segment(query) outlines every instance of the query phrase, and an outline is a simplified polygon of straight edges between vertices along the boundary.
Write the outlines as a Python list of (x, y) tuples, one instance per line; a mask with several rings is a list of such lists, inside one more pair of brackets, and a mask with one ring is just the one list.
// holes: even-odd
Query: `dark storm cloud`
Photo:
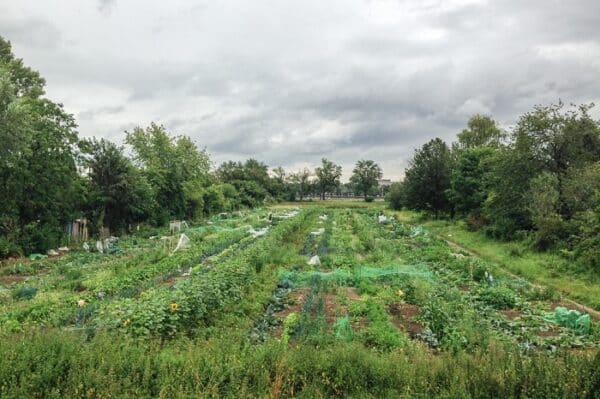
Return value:
[(515, 124), (519, 116), (537, 104), (556, 102), (599, 102), (600, 84), (600, 2), (592, 0), (567, 1), (404, 0), (269, 2), (149, 2), (102, 0), (91, 6), (78, 1), (18, 2), (1, 1), (0, 34), (13, 41), (16, 54), (47, 77), (49, 97), (61, 102), (77, 116), (82, 136), (100, 135), (120, 142), (123, 130), (157, 121), (177, 134), (189, 134), (201, 148), (206, 146), (217, 164), (228, 159), (258, 158), (270, 164), (293, 168), (317, 164), (322, 156), (342, 163), (348, 174), (357, 158), (373, 158), (381, 163), (387, 176), (398, 179), (414, 149), (435, 136), (451, 141), (474, 113), (492, 114), (505, 128)]

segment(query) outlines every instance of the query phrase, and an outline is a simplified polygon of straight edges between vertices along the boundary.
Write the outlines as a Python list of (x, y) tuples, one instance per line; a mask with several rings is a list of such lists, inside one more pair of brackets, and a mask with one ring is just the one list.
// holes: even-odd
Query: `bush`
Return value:
[(402, 209), (406, 202), (406, 196), (403, 184), (401, 183), (393, 183), (390, 187), (385, 199), (388, 202), (391, 209), (398, 210)]
[(20, 256), (22, 253), (20, 248), (14, 243), (5, 238), (1, 237), (0, 238), (0, 259), (6, 258), (12, 256)]
[(524, 253), (524, 248), (520, 245), (516, 243), (512, 243), (507, 246), (509, 256), (514, 257), (522, 257)]
[(600, 205), (597, 212), (589, 211), (579, 215), (579, 233), (577, 237), (577, 241), (574, 247), (574, 253), (578, 263), (584, 268), (596, 272), (600, 272), (600, 258), (598, 255), (600, 252)]
[(486, 223), (484, 218), (480, 215), (474, 214), (469, 214), (465, 220), (467, 228), (471, 231), (476, 231), (481, 229)]
[(227, 203), (222, 191), (218, 187), (212, 186), (207, 188), (203, 195), (203, 199), (204, 213), (206, 216), (216, 214), (227, 210)]
[(62, 229), (57, 224), (51, 223), (46, 224), (36, 223), (29, 223), (24, 228), (20, 240), (21, 246), (26, 254), (40, 252), (44, 253), (49, 249), (59, 247), (63, 233)]
[(513, 291), (508, 288), (504, 287), (492, 287), (488, 288), (481, 292), (480, 297), (481, 300), (488, 305), (496, 309), (502, 310), (503, 309), (510, 309), (514, 308), (517, 304), (517, 299)]

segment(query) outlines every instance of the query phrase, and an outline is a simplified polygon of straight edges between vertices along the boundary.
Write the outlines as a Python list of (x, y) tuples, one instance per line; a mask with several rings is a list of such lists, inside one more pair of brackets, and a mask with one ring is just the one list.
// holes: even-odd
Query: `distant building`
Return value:
[(390, 185), (394, 183), (390, 180), (392, 179), (378, 179), (378, 195), (384, 197)]

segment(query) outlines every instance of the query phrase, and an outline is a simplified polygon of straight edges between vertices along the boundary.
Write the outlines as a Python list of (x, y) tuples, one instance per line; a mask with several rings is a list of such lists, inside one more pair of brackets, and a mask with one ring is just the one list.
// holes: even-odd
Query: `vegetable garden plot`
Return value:
[[(116, 269), (110, 264), (90, 268), (91, 274), (74, 278), (104, 284), (155, 266), (163, 270), (124, 287), (145, 287), (138, 294), (125, 298), (106, 288), (105, 297), (85, 298), (81, 307), (78, 298), (101, 287), (78, 292), (48, 287), (34, 293), (24, 284), (11, 306), (27, 305), (32, 319), (50, 317), (54, 308), (31, 306), (54, 293), (58, 310), (65, 295), (73, 295), (66, 329), (44, 328), (57, 336), (75, 337), (79, 346), (67, 346), (87, 353), (83, 360), (74, 353), (72, 363), (76, 368), (91, 360), (109, 374), (113, 367), (102, 362), (108, 356), (127, 372), (117, 381), (132, 380), (136, 391), (147, 367), (164, 367), (147, 374), (150, 378), (171, 373), (168, 381), (160, 382), (161, 392), (150, 388), (144, 392), (151, 397), (168, 391), (173, 396), (185, 385), (186, 393), (207, 392), (216, 396), (263, 397), (282, 391), (282, 396), (323, 396), (410, 397), (418, 391), (435, 398), (451, 380), (463, 385), (447, 396), (504, 397), (513, 392), (552, 397), (554, 392), (568, 393), (573, 386), (593, 393), (593, 358), (596, 323), (592, 320), (589, 335), (554, 320), (554, 307), (561, 304), (552, 291), (534, 290), (521, 280), (504, 277), (497, 270), (471, 256), (453, 257), (451, 248), (425, 231), (411, 237), (412, 228), (393, 221), (378, 224), (378, 212), (358, 209), (307, 209), (290, 218), (274, 218), (268, 224), (268, 213), (223, 219), (227, 227), (216, 224), (188, 229), (193, 245), (179, 254), (126, 260)], [(254, 217), (256, 229), (270, 226), (265, 236), (253, 238), (244, 224)], [(321, 265), (309, 265), (306, 261), (320, 251)], [(16, 327), (28, 334), (28, 323), (19, 323)], [(175, 261), (166, 269), (156, 266), (169, 260)], [(560, 378), (569, 383), (568, 389), (556, 382)], [(49, 341), (35, 359), (46, 353)], [(63, 346), (55, 347), (63, 360)], [(325, 228), (316, 236), (309, 233)], [(365, 391), (354, 390), (358, 383)], [(317, 217), (327, 213), (326, 221)]]
[(249, 288), (256, 274), (261, 272), (265, 256), (271, 253), (280, 241), (294, 230), (302, 226), (304, 219), (301, 214), (296, 217), (282, 221), (265, 236), (237, 253), (237, 256), (224, 258), (207, 273), (192, 274), (189, 278), (182, 280), (170, 289), (159, 289), (147, 291), (139, 299), (116, 301), (103, 308), (96, 322), (97, 328), (119, 329), (134, 335), (149, 335), (170, 337), (179, 332), (190, 333), (199, 327), (211, 325), (220, 315), (224, 307), (241, 299)]
[[(545, 348), (553, 350), (559, 347), (598, 347), (600, 342), (597, 327), (588, 330), (568, 328), (553, 323), (548, 317), (548, 313), (532, 303), (553, 294), (548, 292), (540, 292), (519, 279), (491, 277), (497, 272), (492, 267), (470, 257), (453, 257), (449, 247), (444, 242), (428, 237), (425, 231), (421, 230), (419, 235), (410, 234), (401, 236), (400, 241), (418, 241), (421, 251), (408, 250), (406, 254), (417, 260), (425, 260), (438, 278), (430, 288), (426, 299), (420, 301), (427, 311), (420, 317), (425, 325), (430, 325), (437, 339), (454, 348), (467, 347), (483, 338), (476, 335), (469, 337), (469, 330), (476, 326), (496, 332), (497, 339), (508, 338), (524, 348)], [(403, 229), (391, 226), (383, 228), (391, 233)], [(455, 313), (455, 309), (464, 309), (465, 318)], [(406, 248), (415, 248), (414, 242), (408, 242)], [(509, 311), (508, 316), (501, 312)]]
[[(469, 350), (486, 345), (491, 340), (511, 342), (524, 350), (581, 347), (598, 347), (598, 330), (591, 322), (589, 330), (583, 316), (579, 323), (562, 324), (555, 322), (549, 312), (535, 304), (553, 293), (533, 290), (524, 280), (497, 276), (495, 269), (470, 256), (453, 256), (450, 248), (442, 241), (428, 234), (425, 229), (400, 225), (397, 221), (389, 220), (387, 224), (378, 223), (378, 215), (370, 212), (331, 210), (331, 218), (339, 223), (330, 226), (331, 234), (328, 240), (328, 251), (321, 260), (327, 267), (306, 265), (302, 267), (279, 272), (279, 280), (293, 283), (294, 290), (307, 289), (311, 292), (309, 311), (299, 312), (294, 325), (308, 324), (300, 336), (310, 337), (309, 341), (319, 341), (315, 336), (322, 334), (321, 340), (332, 339), (335, 321), (347, 317), (350, 322), (364, 321), (368, 331), (350, 335), (368, 346), (389, 349), (406, 342), (402, 335), (423, 341), (433, 348), (452, 351)], [(340, 291), (353, 286), (361, 296), (345, 309), (345, 314), (335, 314), (335, 320), (326, 316), (326, 304), (334, 302)], [(390, 325), (402, 332), (400, 336), (390, 331)], [(308, 241), (315, 249), (317, 241)], [(330, 268), (335, 263), (341, 267)], [(284, 323), (281, 317), (277, 323)], [(315, 320), (321, 320), (320, 326)]]
[[(252, 242), (252, 238), (244, 227), (240, 228), (233, 227), (246, 221), (229, 219), (227, 224), (233, 228), (220, 229), (218, 225), (209, 225), (199, 228), (192, 228), (187, 231), (192, 241), (191, 247), (171, 255), (162, 251), (156, 241), (137, 238), (130, 239), (140, 243), (139, 250), (132, 246), (128, 256), (111, 257), (103, 255), (85, 253), (73, 253), (58, 261), (53, 262), (54, 268), (53, 273), (33, 279), (37, 293), (33, 299), (24, 299), (17, 302), (9, 297), (5, 300), (1, 298), (4, 310), (0, 318), (0, 329), (16, 330), (31, 324), (62, 326), (75, 324), (81, 326), (87, 324), (99, 310), (113, 301), (138, 296), (151, 288), (173, 283), (190, 275), (192, 267), (201, 264), (209, 259), (216, 262), (218, 254), (224, 257), (234, 254), (237, 249), (243, 249)], [(21, 284), (13, 288), (15, 292), (29, 286)], [(80, 255), (84, 262), (76, 262)], [(258, 225), (264, 223), (258, 218)], [(146, 243), (155, 243), (151, 247)]]

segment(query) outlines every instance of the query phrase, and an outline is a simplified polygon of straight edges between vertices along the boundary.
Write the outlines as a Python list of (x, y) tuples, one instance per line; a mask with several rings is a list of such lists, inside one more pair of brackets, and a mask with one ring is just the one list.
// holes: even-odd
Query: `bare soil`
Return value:
[(326, 294), (324, 297), (325, 317), (327, 324), (331, 326), (335, 323), (336, 319), (336, 311), (337, 307), (336, 302), (336, 294)]
[(515, 309), (509, 309), (507, 310), (501, 310), (500, 313), (501, 313), (509, 320), (514, 320), (521, 317), (523, 314), (523, 312), (519, 310)]
[(354, 301), (356, 301), (360, 299), (360, 296), (357, 291), (356, 288), (352, 287), (346, 287), (345, 290), (349, 300)]
[(388, 311), (391, 317), (392, 323), (398, 328), (408, 333), (411, 338), (413, 338), (418, 334), (422, 332), (424, 328), (420, 323), (413, 319), (418, 315), (420, 310), (418, 306), (410, 304), (396, 303), (389, 306)]
[[(302, 288), (293, 291), (288, 295), (286, 308), (274, 314), (280, 319), (283, 320), (290, 314), (293, 313), (300, 313), (301, 310), (304, 303), (305, 296), (309, 290), (308, 288)], [(274, 329), (273, 334), (274, 337), (280, 338), (283, 331), (283, 325), (281, 324)]]
[(5, 276), (0, 276), (0, 284), (5, 285), (10, 285), (12, 284), (21, 282), (25, 280), (25, 279), (30, 276), (20, 275), (3, 275)]
[(536, 335), (543, 338), (548, 337), (558, 336), (560, 333), (560, 329), (559, 329), (555, 327), (551, 327), (551, 328), (545, 331), (543, 330), (538, 331), (534, 334)]

